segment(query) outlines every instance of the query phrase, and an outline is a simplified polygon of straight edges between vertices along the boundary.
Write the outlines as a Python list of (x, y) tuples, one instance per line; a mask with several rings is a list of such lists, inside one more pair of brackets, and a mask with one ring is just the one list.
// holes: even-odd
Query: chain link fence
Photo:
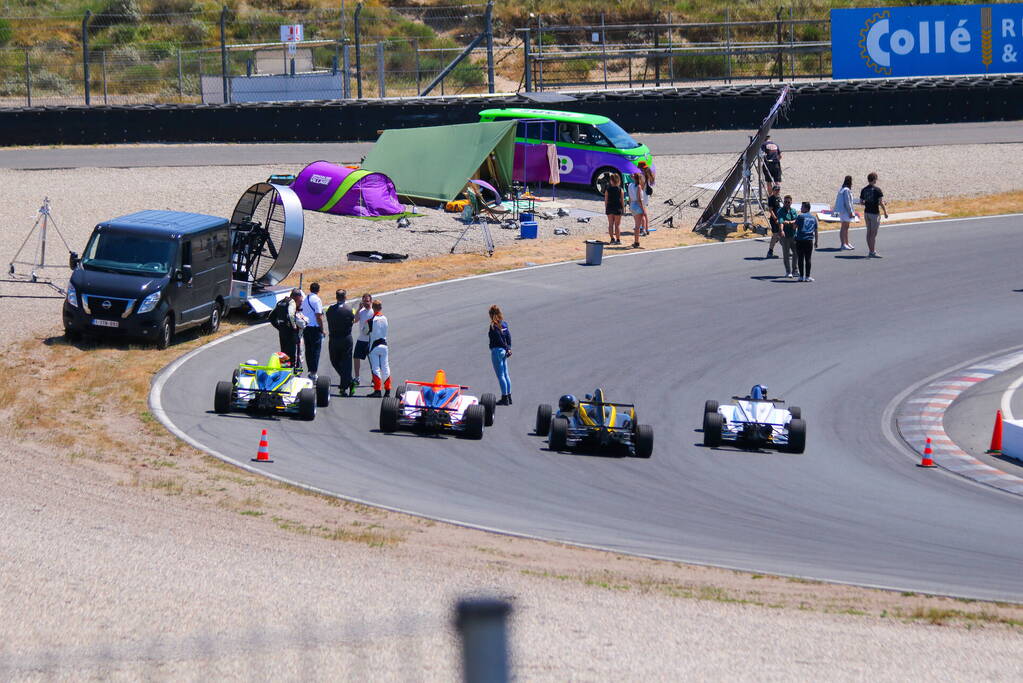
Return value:
[[(670, 14), (661, 23), (637, 24), (616, 22), (604, 15), (581, 16), (571, 25), (547, 25), (541, 13), (515, 21), (529, 25), (511, 26), (490, 18), (486, 3), (393, 7), (344, 2), (330, 9), (257, 9), (244, 5), (212, 11), (187, 0), (156, 0), (150, 13), (139, 13), (133, 0), (110, 0), (103, 10), (83, 15), (19, 15), (0, 17), (0, 106), (89, 105), (399, 97), (535, 90), (668, 86), (694, 82), (749, 82), (830, 77), (830, 27), (827, 19), (798, 17), (790, 10), (778, 10), (774, 20), (746, 21), (726, 13), (720, 22), (699, 24), (673, 22)], [(281, 26), (302, 24), (303, 40), (290, 48), (281, 41)]]

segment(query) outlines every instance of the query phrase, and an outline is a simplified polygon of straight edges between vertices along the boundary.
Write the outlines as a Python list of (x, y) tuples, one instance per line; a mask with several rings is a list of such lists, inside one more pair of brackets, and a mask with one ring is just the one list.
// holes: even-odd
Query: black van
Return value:
[(63, 322), (66, 335), (72, 339), (84, 334), (104, 334), (152, 341), (160, 348), (167, 348), (175, 332), (203, 324), (207, 332), (216, 332), (230, 300), (232, 280), (230, 223), (227, 219), (201, 214), (168, 211), (146, 210), (104, 222), (96, 226), (80, 259), (72, 253), (70, 266), (73, 270), (63, 308)]

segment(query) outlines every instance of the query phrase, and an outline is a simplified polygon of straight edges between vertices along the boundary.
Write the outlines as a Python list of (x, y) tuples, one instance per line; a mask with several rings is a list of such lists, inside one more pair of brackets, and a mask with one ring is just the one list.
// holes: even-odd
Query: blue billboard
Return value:
[(1006, 4), (926, 6), (838, 9), (831, 10), (831, 37), (833, 77), (838, 79), (1001, 73), (1015, 73), (1023, 71), (1020, 52), (1023, 47), (1023, 3)]

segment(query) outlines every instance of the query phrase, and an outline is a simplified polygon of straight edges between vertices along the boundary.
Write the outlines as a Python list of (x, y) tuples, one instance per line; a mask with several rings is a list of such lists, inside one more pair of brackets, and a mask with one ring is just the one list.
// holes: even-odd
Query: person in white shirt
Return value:
[(352, 394), (361, 382), (361, 361), (368, 359), (369, 345), (369, 329), (367, 323), (373, 316), (372, 304), (373, 300), (371, 294), (363, 293), (359, 306), (355, 311), (355, 323), (359, 329), (353, 353), (354, 367), (351, 390)]
[[(373, 397), (390, 396), (392, 386), (390, 375), (387, 340), (388, 326), (387, 318), (382, 314), (382, 303), (375, 299), (372, 303), (373, 317), (368, 321), (369, 333), (369, 350), (368, 358), (373, 376), (372, 378), (374, 390), (369, 396)], [(384, 393), (380, 394), (383, 388)]]
[(303, 334), (306, 364), (310, 379), (316, 380), (323, 339), (325, 335), (325, 323), (322, 302), (318, 294), (320, 287), (319, 282), (313, 282), (310, 286), (310, 294), (303, 299), (301, 306), (301, 313), (307, 321)]

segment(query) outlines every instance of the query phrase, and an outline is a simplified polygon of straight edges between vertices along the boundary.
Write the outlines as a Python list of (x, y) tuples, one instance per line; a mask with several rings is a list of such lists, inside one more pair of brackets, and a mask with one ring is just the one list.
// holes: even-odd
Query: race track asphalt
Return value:
[[(112, 168), (222, 165), (306, 164), (318, 159), (347, 163), (357, 162), (369, 152), (372, 142), (333, 143), (172, 144), (44, 147), (23, 147), (0, 149), (0, 168), (29, 169), (80, 168), (87, 167)], [(1023, 142), (1023, 127), (1017, 122), (988, 122), (980, 123), (800, 129), (775, 128), (773, 137), (785, 151), (800, 151), (885, 148)], [(723, 153), (738, 154), (748, 142), (751, 131), (707, 131), (702, 132), (651, 134), (636, 134), (634, 138), (650, 147), (655, 155), (678, 155)]]
[[(908, 448), (892, 436), (886, 410), (901, 391), (937, 371), (1020, 344), (1018, 252), (1020, 215), (882, 228), (882, 260), (866, 260), (861, 252), (818, 251), (814, 258), (815, 284), (780, 280), (781, 260), (763, 260), (764, 244), (751, 241), (610, 257), (599, 268), (570, 263), (442, 284), (385, 296), (395, 378), (427, 379), (440, 367), (455, 381), (498, 394), (486, 344), (487, 306), (500, 303), (512, 328), (515, 353), (510, 362), (515, 406), (501, 408), (482, 441), (377, 433), (379, 401), (366, 398), (336, 399), (310, 423), (212, 414), (213, 385), (243, 359), (265, 357), (275, 350), (276, 332), (267, 325), (204, 349), (164, 378), (159, 398), (172, 424), (212, 450), (247, 463), (254, 454), (261, 428), (268, 427), (274, 474), (353, 498), (466, 524), (655, 557), (859, 584), (978, 598), (1023, 601), (1023, 501), (942, 471), (918, 469)], [(655, 426), (656, 444), (651, 461), (553, 453), (531, 432), (537, 404), (588, 391), (601, 384), (611, 399), (637, 403), (640, 420)], [(699, 431), (703, 402), (746, 392), (756, 382), (803, 409), (809, 441), (804, 455), (703, 448)], [(828, 248), (837, 240), (830, 232), (821, 241)]]

